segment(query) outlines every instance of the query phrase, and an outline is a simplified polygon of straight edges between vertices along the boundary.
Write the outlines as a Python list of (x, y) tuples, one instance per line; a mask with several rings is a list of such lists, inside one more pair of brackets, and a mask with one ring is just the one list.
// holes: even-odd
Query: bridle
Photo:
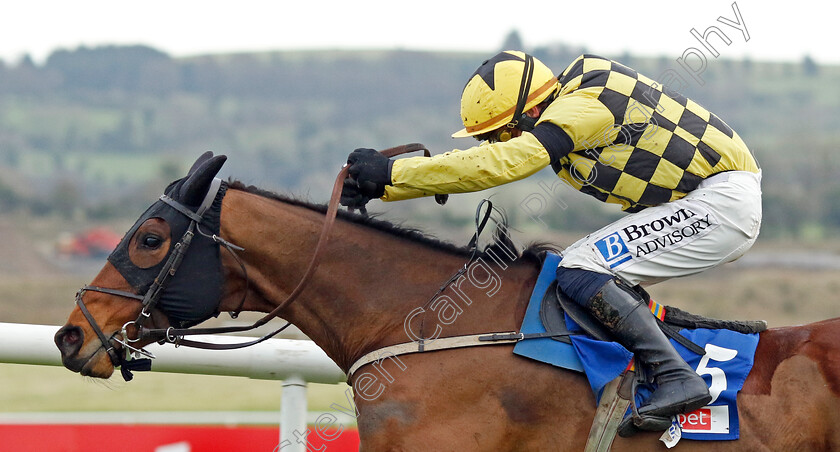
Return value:
[[(221, 187), (221, 179), (214, 178), (203, 201), (195, 212), (166, 195), (162, 195), (159, 200), (187, 217), (190, 221), (186, 231), (175, 245), (167, 260), (149, 288), (142, 295), (117, 289), (86, 285), (76, 293), (76, 304), (97, 335), (115, 367), (120, 367), (124, 378), (128, 381), (132, 378), (130, 370), (149, 370), (151, 362), (147, 359), (128, 360), (127, 355), (131, 352), (151, 358), (155, 358), (153, 354), (141, 348), (135, 347), (131, 344), (150, 337), (154, 340), (160, 340), (153, 336), (161, 331), (165, 332), (162, 338), (168, 341), (176, 341), (178, 337), (174, 333), (174, 328), (163, 330), (146, 328), (145, 324), (151, 316), (151, 312), (157, 305), (169, 280), (176, 275), (178, 269), (191, 244), (196, 231), (200, 233), (199, 225), (204, 218), (204, 214), (213, 202)], [(137, 318), (124, 324), (120, 330), (108, 337), (104, 333), (85, 305), (83, 296), (88, 290), (140, 301), (141, 308)], [(235, 255), (234, 248), (243, 250), (213, 234), (210, 238), (223, 245)], [(127, 332), (130, 326), (134, 326), (138, 332), (138, 338), (132, 339)], [(117, 353), (115, 343), (122, 345), (126, 351), (125, 356)]]
[[(100, 340), (114, 367), (120, 367), (123, 378), (128, 382), (133, 378), (132, 371), (147, 371), (151, 369), (151, 359), (156, 357), (142, 348), (131, 345), (142, 340), (203, 349), (224, 350), (243, 348), (262, 342), (274, 336), (290, 326), (290, 321), (276, 330), (252, 341), (232, 344), (209, 343), (183, 339), (189, 335), (234, 333), (253, 330), (266, 324), (299, 297), (318, 265), (336, 218), (343, 184), (348, 175), (348, 165), (344, 164), (337, 176), (326, 212), (325, 221), (311, 260), (304, 274), (297, 285), (287, 297), (271, 311), (251, 325), (245, 326), (205, 328), (147, 328), (145, 324), (158, 303), (170, 279), (174, 277), (189, 248), (196, 232), (205, 235), (199, 228), (205, 213), (213, 202), (221, 186), (221, 179), (214, 179), (200, 207), (195, 212), (166, 195), (162, 195), (159, 199), (191, 220), (187, 230), (175, 245), (171, 254), (148, 290), (143, 295), (121, 290), (87, 285), (77, 292), (75, 302)], [(87, 308), (83, 300), (83, 296), (88, 290), (140, 301), (141, 308), (137, 318), (124, 324), (120, 330), (113, 333), (110, 337), (105, 334)], [(427, 158), (431, 153), (422, 144), (413, 143), (383, 150), (382, 154), (389, 157), (422, 150)], [(243, 249), (213, 234), (210, 238), (227, 249), (241, 266), (248, 284), (248, 278), (244, 265), (234, 251)], [(136, 338), (130, 338), (128, 331), (133, 326), (137, 331)], [(147, 357), (142, 359), (128, 359), (131, 353)], [(116, 344), (120, 344), (125, 349), (125, 354), (119, 354)], [(247, 288), (238, 308), (243, 307)]]

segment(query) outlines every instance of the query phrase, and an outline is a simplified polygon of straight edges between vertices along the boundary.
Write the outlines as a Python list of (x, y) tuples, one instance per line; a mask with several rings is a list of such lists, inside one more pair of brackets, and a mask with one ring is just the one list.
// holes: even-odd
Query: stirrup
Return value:
[(662, 432), (668, 430), (672, 424), (672, 419), (668, 417), (645, 415), (637, 416), (632, 414), (620, 422), (618, 429), (618, 435), (625, 438), (630, 437), (641, 431), (647, 431)]
[(672, 421), (671, 417), (658, 416), (654, 415), (643, 415), (639, 413), (635, 395), (637, 394), (638, 385), (647, 381), (647, 373), (638, 357), (634, 357), (637, 372), (636, 377), (632, 381), (630, 392), (631, 393), (630, 402), (631, 413), (619, 424), (617, 432), (619, 436), (624, 438), (632, 436), (641, 431), (654, 431), (661, 432), (667, 430), (672, 425)]

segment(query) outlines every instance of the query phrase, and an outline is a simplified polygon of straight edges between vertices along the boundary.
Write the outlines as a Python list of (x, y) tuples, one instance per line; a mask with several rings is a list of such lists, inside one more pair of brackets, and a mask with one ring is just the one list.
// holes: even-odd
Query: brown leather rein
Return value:
[[(325, 221), (311, 260), (306, 271), (296, 287), (286, 299), (265, 316), (254, 324), (251, 329), (259, 327), (272, 319), (282, 310), (294, 302), (303, 290), (319, 264), (336, 218), (339, 205), (339, 201), (344, 181), (348, 176), (349, 166), (345, 164), (340, 171), (336, 179), (325, 216)], [(412, 143), (383, 150), (379, 152), (388, 158), (408, 153), (423, 150), (426, 157), (430, 157), (430, 152), (425, 146), (419, 143)]]
[[(267, 321), (274, 317), (284, 308), (295, 301), (306, 285), (320, 262), (327, 241), (336, 218), (339, 205), (339, 199), (341, 194), (344, 181), (348, 176), (349, 165), (345, 164), (340, 171), (337, 177), (332, 191), (320, 237), (316, 245), (313, 256), (307, 269), (297, 286), (287, 298), (261, 320)], [(419, 151), (423, 150), (426, 157), (430, 157), (430, 151), (423, 145), (419, 143), (412, 143), (383, 150), (379, 152), (388, 158), (408, 153)]]
[[(87, 310), (82, 299), (83, 291), (90, 290), (141, 300), (142, 296), (116, 290), (87, 286), (77, 293), (76, 301), (85, 316), (99, 337), (114, 364), (123, 367), (123, 377), (127, 380), (131, 379), (131, 370), (150, 370), (150, 362), (146, 359), (129, 360), (117, 355), (112, 341), (124, 346), (127, 355), (131, 352), (153, 358), (152, 354), (141, 348), (134, 347), (127, 344), (143, 340), (172, 343), (178, 346), (216, 350), (227, 350), (247, 347), (264, 341), (274, 336), (288, 327), (289, 323), (274, 331), (252, 341), (240, 343), (211, 343), (183, 339), (186, 335), (218, 334), (250, 331), (266, 324), (297, 299), (303, 291), (319, 264), (322, 257), (339, 209), (339, 201), (344, 182), (348, 175), (349, 166), (345, 164), (337, 176), (330, 198), (321, 232), (309, 265), (297, 285), (287, 297), (270, 312), (249, 326), (205, 328), (177, 328), (171, 327), (164, 329), (146, 328), (136, 322), (129, 322), (125, 325), (134, 323), (138, 330), (136, 339), (129, 339), (126, 327), (107, 338), (101, 331), (92, 316)], [(413, 143), (382, 150), (380, 154), (390, 157), (423, 150), (426, 157), (430, 157), (430, 151), (421, 143)], [(228, 242), (220, 241), (232, 253), (238, 259)], [(124, 337), (117, 338), (118, 334)]]

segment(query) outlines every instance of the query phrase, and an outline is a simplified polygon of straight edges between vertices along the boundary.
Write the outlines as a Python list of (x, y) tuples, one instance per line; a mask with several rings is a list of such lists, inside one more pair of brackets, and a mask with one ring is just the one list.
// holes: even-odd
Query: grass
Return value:
[(25, 175), (38, 178), (51, 176), (57, 174), (66, 173), (92, 180), (114, 184), (146, 182), (160, 176), (164, 162), (171, 161), (185, 166), (188, 162), (172, 157), (160, 159), (150, 159), (146, 154), (113, 152), (105, 153), (65, 152), (59, 162), (53, 155), (49, 153), (30, 150), (20, 157), (19, 170)]
[(803, 324), (840, 316), (840, 282), (837, 271), (830, 270), (810, 271), (795, 271), (784, 269), (745, 269), (732, 265), (708, 271), (702, 275), (663, 282), (649, 289), (653, 299), (663, 304), (676, 306), (697, 314), (726, 319), (755, 320), (760, 319), (768, 321), (770, 327), (776, 327)]
[(0, 281), (0, 292), (8, 295), (4, 297), (6, 301), (0, 303), (0, 321), (7, 322), (61, 325), (65, 322), (66, 318), (73, 306), (74, 293), (87, 282), (80, 278), (74, 278), (68, 277), (43, 280), (35, 278), (14, 278), (2, 277)]

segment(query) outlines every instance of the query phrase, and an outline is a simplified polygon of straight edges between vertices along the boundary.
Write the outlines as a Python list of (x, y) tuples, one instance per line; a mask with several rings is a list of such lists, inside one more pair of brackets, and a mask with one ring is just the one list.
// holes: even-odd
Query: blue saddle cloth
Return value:
[[(679, 333), (706, 350), (706, 355), (699, 356), (672, 340), (674, 347), (686, 361), (709, 385), (713, 400), (709, 405), (689, 414), (677, 416), (682, 432), (682, 438), (700, 440), (736, 440), (739, 435), (736, 397), (753, 365), (754, 355), (758, 342), (758, 334), (746, 334), (725, 330), (697, 329), (683, 329)], [(580, 328), (566, 315), (566, 324), (570, 331), (582, 333), (571, 336), (572, 345), (549, 338), (527, 339), (519, 342), (514, 348), (515, 354), (566, 369), (585, 373), (596, 399), (600, 398), (604, 386), (626, 370), (633, 355), (618, 343), (600, 341), (583, 334)], [(547, 288), (554, 280), (557, 267), (562, 257), (548, 253), (532, 294), (520, 331), (525, 334), (546, 332), (539, 315), (540, 304)], [(641, 405), (650, 393), (649, 388), (640, 387), (637, 396), (637, 404)]]

